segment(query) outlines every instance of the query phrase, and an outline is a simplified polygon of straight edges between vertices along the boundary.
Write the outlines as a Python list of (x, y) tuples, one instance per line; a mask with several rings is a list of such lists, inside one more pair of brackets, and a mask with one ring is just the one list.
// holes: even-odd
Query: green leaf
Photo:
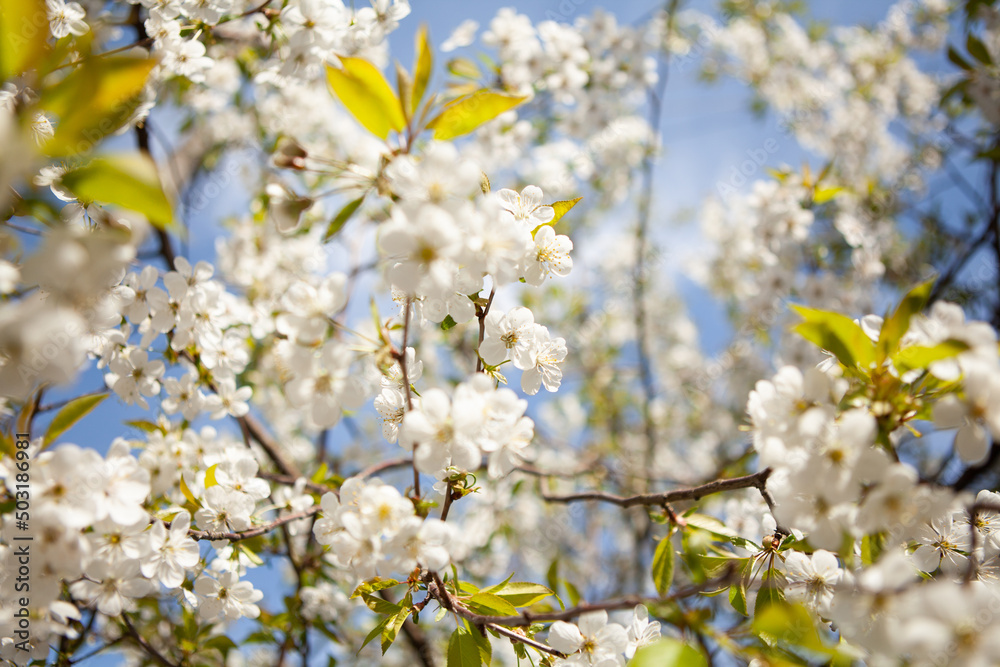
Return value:
[(953, 47), (949, 45), (947, 49), (947, 54), (948, 60), (963, 70), (971, 70), (973, 69), (972, 65), (965, 60), (961, 54)]
[(476, 63), (466, 58), (457, 57), (448, 61), (447, 68), (450, 73), (458, 77), (475, 80), (480, 78), (481, 74), (480, 70)]
[(517, 615), (517, 610), (513, 604), (507, 600), (495, 594), (484, 592), (480, 592), (475, 594), (466, 601), (466, 605), (475, 612), (485, 615), (489, 615), (510, 616)]
[(744, 616), (748, 616), (747, 606), (746, 591), (745, 585), (741, 581), (730, 586), (729, 595), (729, 600), (733, 608), (739, 613)]
[(457, 324), (450, 314), (443, 318), (445, 319), (441, 322), (440, 327), (443, 331), (447, 331), (456, 326)]
[(404, 114), (399, 100), (382, 74), (373, 64), (361, 58), (341, 56), (342, 69), (327, 65), (327, 79), (333, 91), (348, 110), (362, 126), (381, 139), (387, 139), (390, 130), (401, 131), (405, 124)]
[(968, 33), (966, 45), (969, 54), (981, 63), (985, 65), (993, 65), (992, 59), (987, 49), (981, 40), (979, 40), (973, 33)]
[(48, 47), (49, 23), (44, 0), (0, 0), (0, 83), (32, 68), (44, 55)]
[(383, 656), (395, 640), (400, 629), (412, 610), (412, 608), (408, 606), (399, 610), (395, 615), (388, 618), (388, 622), (384, 628), (381, 637), (381, 647)]
[(706, 667), (707, 661), (701, 652), (689, 645), (677, 639), (671, 638), (661, 638), (655, 642), (638, 650), (632, 660), (628, 663), (629, 667)]
[(793, 305), (792, 308), (805, 320), (793, 328), (802, 337), (834, 355), (847, 369), (853, 369), (860, 365), (866, 371), (875, 361), (875, 346), (857, 323), (842, 314)]
[(449, 105), (426, 126), (434, 131), (434, 140), (450, 140), (469, 133), (506, 111), (515, 107), (528, 98), (483, 89), (457, 100)]
[(528, 607), (547, 597), (554, 595), (553, 591), (547, 587), (540, 584), (525, 582), (506, 582), (500, 585), (483, 590), (502, 598), (516, 607)]
[(463, 627), (459, 627), (454, 631), (449, 640), (447, 656), (447, 667), (480, 667), (482, 663), (479, 646), (476, 641), (468, 630)]
[(881, 554), (885, 547), (886, 541), (884, 533), (877, 533), (863, 536), (861, 544), (861, 557), (862, 563), (866, 566), (870, 566), (877, 562)]
[(660, 595), (664, 597), (666, 596), (670, 588), (674, 574), (674, 564), (675, 556), (673, 547), (669, 535), (660, 541), (654, 553), (652, 564), (652, 575), (655, 586)]
[(571, 200), (557, 201), (550, 205), (554, 210), (555, 214), (552, 220), (537, 226), (532, 232), (533, 236), (541, 226), (553, 226), (570, 210), (579, 202), (584, 198), (582, 196)]
[(801, 605), (782, 604), (768, 607), (759, 613), (755, 612), (755, 617), (752, 623), (752, 629), (755, 634), (789, 646), (803, 648), (831, 659), (830, 665), (845, 666), (852, 664), (850, 656), (840, 650), (838, 646), (829, 644), (822, 638), (809, 611)]
[(401, 606), (390, 602), (380, 597), (370, 594), (365, 594), (361, 596), (367, 607), (378, 614), (393, 615), (397, 614), (402, 607)]
[(740, 558), (733, 556), (729, 557), (725, 556), (721, 556), (699, 555), (697, 560), (702, 566), (706, 574), (713, 576), (727, 568), (731, 567), (739, 569), (743, 568), (749, 560), (748, 558)]
[(67, 172), (62, 178), (62, 183), (83, 201), (110, 204), (141, 213), (155, 226), (162, 229), (173, 225), (173, 214), (172, 207), (162, 190), (156, 167), (151, 158), (139, 153), (101, 156), (83, 166)]
[(358, 655), (375, 637), (381, 636), (383, 632), (388, 625), (393, 620), (394, 616), (386, 616), (379, 621), (373, 628), (366, 637), (358, 651)]
[(124, 422), (125, 425), (135, 428), (147, 433), (159, 432), (162, 429), (156, 424), (147, 420), (129, 420)]
[(779, 585), (776, 572), (773, 568), (766, 571), (762, 578), (762, 584), (757, 594), (754, 607), (754, 616), (757, 617), (767, 608), (773, 606), (786, 606), (783, 594)]
[(47, 447), (57, 438), (90, 412), (105, 399), (108, 397), (108, 393), (83, 396), (70, 401), (59, 410), (48, 427), (43, 440), (43, 447)]
[(426, 24), (422, 25), (417, 33), (416, 46), (416, 61), (415, 65), (413, 91), (411, 101), (411, 113), (416, 111), (426, 92), (432, 71), (433, 58)]
[(954, 357), (968, 350), (970, 346), (963, 341), (956, 339), (949, 339), (932, 346), (921, 346), (917, 345), (904, 348), (891, 357), (894, 367), (901, 373), (920, 368), (926, 368), (935, 362)]
[(400, 582), (394, 579), (389, 578), (385, 579), (376, 576), (359, 584), (350, 597), (350, 600), (367, 594), (369, 595), (375, 592), (398, 585)]
[(142, 95), (149, 73), (157, 63), (156, 59), (128, 57), (94, 57), (85, 60), (60, 82), (51, 88), (43, 91), (40, 100), (40, 109), (58, 117), (54, 134), (43, 146), (43, 152), (54, 157), (72, 156), (89, 152), (103, 139), (118, 130), (128, 122), (144, 99)]
[(899, 343), (908, 330), (912, 317), (923, 310), (928, 300), (935, 281), (934, 278), (911, 289), (897, 307), (894, 313), (884, 321), (879, 337), (878, 346), (878, 355), (880, 361), (890, 356), (898, 349)]
[(328, 242), (333, 236), (337, 234), (346, 223), (360, 207), (366, 198), (367, 193), (360, 197), (349, 202), (342, 208), (330, 223), (324, 235), (323, 240), (324, 243)]
[(715, 517), (698, 513), (693, 513), (685, 517), (685, 522), (689, 525), (706, 531), (721, 539), (729, 541), (738, 536), (738, 534)]
[[(477, 631), (469, 631), (475, 641), (480, 654), (480, 658), (483, 665), (491, 666), (492, 660), (492, 646), (488, 635), (481, 634)], [(517, 642), (511, 642), (519, 645)]]

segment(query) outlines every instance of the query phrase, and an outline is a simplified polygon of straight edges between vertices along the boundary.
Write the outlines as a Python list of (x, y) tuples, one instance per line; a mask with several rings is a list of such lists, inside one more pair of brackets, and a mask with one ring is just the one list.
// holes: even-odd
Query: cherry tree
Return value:
[[(158, 666), (358, 664), (612, 666), (747, 664), (986, 665), (1000, 650), (1000, 345), (1000, 9), (990, 0), (903, 0), (873, 27), (818, 25), (797, 2), (726, 0), (709, 15), (670, 0), (632, 26), (603, 11), (537, 21), (504, 7), (484, 27), (469, 19), (438, 46), (404, 0), (80, 0), (0, 0), (0, 593), (0, 659), (15, 665), (118, 662)], [(776, 144), (751, 149), (696, 213), (707, 252), (678, 259), (665, 228), (670, 195), (656, 191), (661, 119), (672, 73), (684, 68), (744, 85), (756, 110), (772, 115), (807, 157), (802, 164), (764, 167)], [(673, 277), (678, 261), (728, 313), (727, 345), (710, 351)], [(115, 403), (120, 437), (96, 442), (87, 427)], [(387, 38), (394, 30), (414, 34), (415, 53), (390, 55)], [(221, 230), (211, 247), (190, 247), (206, 217)], [(222, 200), (243, 202), (233, 215), (215, 215)]]

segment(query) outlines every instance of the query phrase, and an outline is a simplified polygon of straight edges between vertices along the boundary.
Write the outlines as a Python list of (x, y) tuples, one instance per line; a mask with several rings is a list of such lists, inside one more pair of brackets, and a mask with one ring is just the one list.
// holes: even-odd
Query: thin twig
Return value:
[(484, 368), (482, 359), (479, 355), (479, 349), (481, 348), (485, 335), (485, 321), (489, 312), (495, 296), (495, 285), (491, 290), (486, 306), (480, 310), (477, 305), (477, 314), (479, 325), (477, 352), (477, 359), (476, 372), (482, 372)]

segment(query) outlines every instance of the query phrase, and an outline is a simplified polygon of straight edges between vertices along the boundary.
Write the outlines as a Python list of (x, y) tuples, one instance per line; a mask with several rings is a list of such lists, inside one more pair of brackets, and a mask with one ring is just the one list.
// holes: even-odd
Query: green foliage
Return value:
[(426, 26), (421, 26), (416, 38), (416, 60), (414, 72), (414, 79), (410, 109), (410, 113), (415, 113), (426, 92), (431, 77), (433, 60), (432, 51)]
[(707, 663), (705, 656), (695, 648), (677, 639), (669, 638), (662, 638), (655, 642), (638, 650), (632, 660), (628, 663), (628, 667), (705, 667)]
[(61, 435), (90, 412), (108, 397), (108, 393), (85, 395), (70, 401), (59, 410), (48, 427), (43, 440), (43, 447), (50, 445)]
[(885, 318), (878, 341), (878, 361), (882, 361), (894, 353), (898, 348), (901, 340), (908, 330), (912, 317), (923, 310), (928, 300), (935, 281), (931, 280), (923, 283), (914, 288), (904, 297), (891, 316)]
[(655, 587), (660, 595), (664, 597), (667, 595), (673, 580), (674, 572), (675, 554), (669, 535), (660, 541), (654, 553), (652, 564), (652, 575)]
[(770, 645), (790, 649), (805, 649), (807, 653), (825, 658), (830, 665), (845, 666), (852, 664), (852, 659), (838, 647), (825, 641), (817, 628), (810, 612), (802, 606), (784, 603), (779, 605), (771, 605), (760, 611), (755, 611), (755, 617), (752, 623), (753, 631)]
[(156, 227), (165, 228), (173, 226), (173, 214), (172, 207), (162, 190), (155, 164), (148, 156), (136, 153), (101, 156), (85, 165), (67, 172), (61, 182), (82, 201), (110, 204), (141, 213)]
[(504, 582), (495, 586), (483, 589), (482, 593), (490, 593), (505, 600), (515, 607), (527, 607), (539, 602), (547, 597), (554, 595), (552, 590), (540, 584), (525, 582)]
[(384, 140), (391, 130), (401, 131), (405, 124), (404, 113), (399, 99), (392, 90), (382, 73), (372, 64), (362, 58), (340, 57), (342, 68), (327, 66), (327, 79), (331, 88), (347, 109), (363, 127), (376, 136)]
[(33, 68), (44, 55), (48, 48), (47, 39), (49, 35), (48, 19), (44, 0), (0, 0), (0, 82)]
[(346, 204), (331, 221), (323, 237), (323, 243), (327, 242), (335, 236), (360, 207), (364, 201), (367, 195), (362, 195)]
[(842, 314), (799, 306), (791, 306), (805, 320), (794, 327), (795, 331), (808, 341), (831, 353), (849, 370), (860, 369), (864, 372), (868, 372), (876, 358), (874, 345), (858, 324), (846, 316)]
[[(43, 145), (43, 152), (54, 157), (80, 156), (93, 150), (96, 145), (122, 127), (132, 118), (142, 101), (142, 92), (149, 74), (156, 64), (156, 59), (118, 56), (86, 58), (58, 83), (41, 91), (40, 110), (57, 117), (54, 135)], [(143, 179), (149, 178), (149, 168), (143, 168)], [(169, 224), (167, 219), (160, 224)]]
[(447, 667), (479, 667), (483, 664), (478, 643), (469, 631), (464, 627), (458, 627), (452, 634), (449, 641), (447, 655)]
[(517, 106), (528, 98), (483, 89), (458, 99), (445, 107), (443, 111), (426, 126), (434, 131), (434, 140), (450, 140), (469, 133), (503, 113)]

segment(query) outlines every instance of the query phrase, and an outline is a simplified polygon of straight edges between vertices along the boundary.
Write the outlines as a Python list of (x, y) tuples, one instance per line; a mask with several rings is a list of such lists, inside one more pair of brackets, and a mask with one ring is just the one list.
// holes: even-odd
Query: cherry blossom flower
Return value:
[(628, 647), (628, 636), (624, 627), (616, 623), (608, 623), (607, 612), (602, 610), (582, 614), (578, 620), (578, 625), (556, 620), (549, 629), (548, 645), (570, 657), (557, 659), (555, 664), (566, 667), (598, 665), (625, 665), (622, 655)]

